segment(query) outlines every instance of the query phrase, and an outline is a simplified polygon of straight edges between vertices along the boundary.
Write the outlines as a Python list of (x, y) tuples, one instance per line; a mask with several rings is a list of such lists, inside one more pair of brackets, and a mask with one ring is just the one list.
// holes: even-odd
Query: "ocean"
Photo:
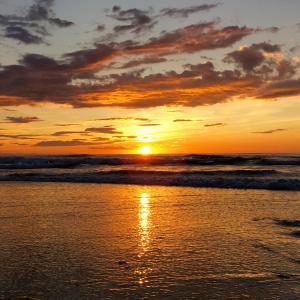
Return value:
[(74, 155), (72, 156), (39, 156), (17, 157), (0, 157), (0, 181), (60, 182), (75, 182), (129, 184), (172, 186), (214, 187), (225, 188), (246, 188), (280, 190), (300, 190), (300, 155), (178, 155), (153, 155), (149, 156), (133, 155), (120, 155), (116, 156), (110, 155), (104, 156)]
[(137, 156), (78, 156), (0, 157), (0, 299), (216, 299), (273, 299), (292, 300), (300, 299), (300, 157), (296, 155), (181, 155), (141, 157)]

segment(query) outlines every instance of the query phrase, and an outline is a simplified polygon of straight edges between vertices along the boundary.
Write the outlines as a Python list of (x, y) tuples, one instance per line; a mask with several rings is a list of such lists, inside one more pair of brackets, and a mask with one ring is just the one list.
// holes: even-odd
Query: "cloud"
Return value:
[(279, 128), (280, 129), (276, 129), (264, 131), (253, 132), (253, 133), (260, 134), (270, 134), (278, 132), (287, 131), (287, 129), (283, 129)]
[(55, 126), (62, 127), (67, 127), (71, 126), (80, 125), (79, 123), (61, 123), (63, 124), (57, 123), (59, 124), (55, 124)]
[(250, 46), (245, 46), (238, 50), (232, 52), (227, 55), (224, 60), (226, 62), (234, 62), (245, 71), (248, 72), (252, 71), (256, 68), (266, 62), (268, 67), (272, 64), (273, 60), (268, 60), (267, 54), (271, 53), (280, 52), (280, 48), (279, 45), (274, 45), (267, 43), (261, 43), (259, 44), (253, 44)]
[(278, 81), (267, 83), (256, 90), (255, 95), (254, 93), (255, 98), (262, 99), (275, 99), (280, 97), (284, 97), (295, 96), (300, 95), (300, 79), (292, 79), (290, 80), (286, 80)]
[(60, 131), (56, 132), (50, 135), (55, 136), (64, 136), (74, 134), (80, 134), (83, 132), (79, 131)]
[(169, 110), (166, 112), (171, 113), (181, 113), (184, 111), (182, 110)]
[(194, 120), (189, 119), (176, 119), (172, 121), (175, 122), (190, 122)]
[(53, 141), (43, 141), (35, 144), (32, 146), (39, 147), (68, 147), (79, 146), (88, 145), (92, 145), (95, 143), (92, 143), (77, 139), (72, 139), (74, 140), (66, 141), (57, 140)]
[(98, 25), (96, 29), (98, 32), (101, 32), (105, 30), (105, 25), (101, 24), (103, 25)]
[(0, 110), (10, 112), (15, 112), (18, 110), (14, 109), (7, 108), (4, 108), (0, 109)]
[(14, 39), (22, 43), (27, 44), (40, 44), (45, 42), (44, 39), (45, 36), (49, 35), (48, 31), (45, 26), (45, 22), (46, 23), (62, 28), (72, 26), (73, 22), (66, 20), (61, 19), (57, 17), (52, 8), (55, 2), (54, 0), (35, 0), (33, 4), (27, 9), (23, 15), (15, 15), (17, 14), (9, 15), (0, 15), (0, 27), (4, 27), (4, 36), (7, 38)]
[(103, 127), (99, 127), (87, 128), (86, 127), (85, 132), (97, 133), (112, 134), (122, 134), (122, 132), (117, 130), (117, 129), (111, 126), (105, 126)]
[(137, 53), (158, 53), (166, 55), (170, 54), (189, 53), (205, 50), (225, 48), (231, 46), (245, 37), (256, 32), (263, 31), (260, 29), (255, 29), (244, 26), (243, 27), (235, 26), (229, 26), (222, 28), (218, 28), (218, 23), (214, 21), (212, 22), (205, 22), (191, 25), (168, 32), (164, 32), (158, 37), (152, 38), (147, 42), (140, 45), (132, 43), (132, 45), (128, 44), (128, 50)]
[(196, 13), (202, 11), (206, 11), (206, 12), (212, 9), (217, 7), (220, 4), (202, 4), (204, 5), (193, 6), (185, 8), (165, 8), (160, 11), (162, 16), (177, 17), (187, 17), (191, 14)]
[(126, 10), (121, 10), (123, 9), (119, 6), (114, 6), (108, 16), (120, 22), (124, 22), (128, 24), (122, 25), (118, 25), (114, 27), (114, 31), (118, 33), (123, 32), (130, 31), (135, 33), (139, 33), (150, 29), (158, 22), (155, 20), (150, 15), (150, 11), (147, 11), (134, 8)]
[(5, 29), (5, 37), (15, 39), (26, 44), (40, 44), (44, 42), (43, 38), (37, 35), (35, 35), (31, 33), (26, 29), (22, 27), (18, 26), (7, 26)]
[(105, 118), (95, 119), (95, 121), (150, 121), (150, 119), (146, 118), (142, 118), (126, 117), (107, 117), (109, 118)]
[(223, 123), (214, 123), (210, 124), (206, 124), (203, 126), (208, 127), (217, 127), (224, 126), (227, 124)]
[(123, 138), (128, 139), (136, 139), (137, 137), (138, 136), (130, 135), (131, 136), (119, 135), (121, 136), (116, 136), (116, 138), (125, 139)]
[(40, 139), (41, 137), (41, 135), (34, 135), (18, 134), (0, 134), (0, 138), (17, 139), (25, 140), (29, 140)]
[(131, 60), (123, 64), (119, 67), (117, 68), (121, 69), (130, 68), (136, 67), (141, 65), (154, 64), (164, 62), (168, 61), (167, 60), (166, 58), (157, 56), (146, 56), (140, 59), (132, 60)]
[(103, 145), (99, 146), (89, 147), (89, 149), (98, 150), (109, 150), (107, 151), (116, 150), (131, 150), (132, 148), (133, 147), (118, 145)]
[(145, 124), (140, 124), (137, 126), (146, 127), (160, 126), (162, 124), (154, 123), (143, 123)]
[[(193, 24), (170, 31), (163, 31), (157, 36), (149, 38), (116, 41), (110, 40), (100, 43), (95, 43), (92, 47), (67, 53), (56, 59), (43, 55), (32, 53), (26, 54), (15, 64), (0, 67), (0, 106), (10, 106), (26, 104), (33, 105), (47, 103), (66, 104), (76, 108), (87, 107), (120, 107), (133, 109), (163, 106), (189, 106), (210, 105), (244, 97), (267, 98), (272, 91), (276, 94), (280, 90), (284, 96), (287, 92), (283, 90), (283, 85), (293, 85), (293, 93), (298, 93), (296, 85), (298, 81), (296, 77), (297, 63), (289, 58), (283, 58), (283, 53), (279, 51), (279, 46), (266, 43), (261, 43), (245, 46), (228, 54), (225, 58), (230, 67), (217, 70), (211, 61), (202, 62), (184, 65), (182, 71), (175, 71), (171, 70), (151, 73), (146, 69), (131, 69), (140, 65), (155, 64), (165, 61), (168, 55), (187, 55), (205, 50), (224, 49), (233, 45), (249, 35), (268, 30), (267, 29), (233, 26), (221, 27), (218, 21)], [(131, 23), (131, 19), (144, 14), (150, 17), (152, 11), (141, 11), (137, 9), (123, 10), (119, 7), (114, 7), (111, 14), (117, 21)], [(31, 14), (31, 21), (44, 19), (47, 14), (43, 8), (39, 13), (34, 9)], [(114, 65), (116, 61), (126, 61), (120, 66), (127, 69), (121, 72), (107, 68), (101, 73), (105, 66)], [(40, 5), (50, 8), (54, 1), (41, 1)], [(128, 31), (134, 31), (138, 28), (133, 28)], [(281, 59), (275, 56), (279, 54)]]
[(7, 123), (24, 124), (35, 122), (39, 122), (42, 121), (40, 118), (36, 117), (29, 117), (31, 116), (25, 117), (17, 117), (10, 116), (6, 117), (6, 119)]
[(29, 146), (29, 144), (21, 143), (11, 143), (18, 146)]

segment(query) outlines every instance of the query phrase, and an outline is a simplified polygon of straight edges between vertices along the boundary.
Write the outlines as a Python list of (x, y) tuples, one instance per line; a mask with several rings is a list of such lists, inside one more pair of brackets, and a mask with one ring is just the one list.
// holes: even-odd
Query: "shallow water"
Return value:
[(300, 238), (290, 233), (300, 230), (295, 221), (300, 220), (300, 192), (282, 191), (215, 189), (176, 187), (51, 183), (11, 183), (0, 183), (0, 299), (77, 299), (285, 299), (300, 299)]

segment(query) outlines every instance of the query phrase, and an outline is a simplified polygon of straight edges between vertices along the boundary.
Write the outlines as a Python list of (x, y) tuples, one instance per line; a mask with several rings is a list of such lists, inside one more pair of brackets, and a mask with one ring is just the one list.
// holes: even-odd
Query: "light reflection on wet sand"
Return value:
[(150, 197), (149, 193), (144, 192), (140, 194), (139, 203), (139, 238), (140, 236), (139, 245), (139, 252), (138, 256), (141, 261), (140, 266), (135, 270), (135, 274), (139, 275), (139, 279), (138, 283), (141, 285), (147, 284), (148, 280), (147, 279), (147, 275), (152, 269), (144, 265), (143, 260), (149, 248), (150, 241), (151, 227), (151, 222), (150, 218), (151, 212)]
[(300, 220), (300, 192), (275, 192), (259, 190), (240, 190), (202, 189), (175, 187), (160, 187), (84, 184), (37, 184), (9, 183), (0, 185), (0, 299), (90, 299), (164, 299), (170, 297), (176, 299), (299, 299), (300, 293), (298, 282), (300, 275), (299, 239), (288, 235), (292, 228), (278, 226), (274, 219)]

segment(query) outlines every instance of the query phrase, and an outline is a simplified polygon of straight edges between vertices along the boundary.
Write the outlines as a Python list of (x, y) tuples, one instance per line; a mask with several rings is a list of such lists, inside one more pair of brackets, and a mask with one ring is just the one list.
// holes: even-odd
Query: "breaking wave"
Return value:
[(300, 156), (294, 155), (208, 155), (156, 155), (145, 157), (134, 155), (108, 155), (104, 156), (78, 155), (69, 156), (30, 156), (26, 157), (14, 156), (0, 157), (0, 181), (22, 181), (45, 182), (79, 182), (125, 184), (160, 185), (173, 186), (208, 187), (250, 189), (291, 190), (300, 191)]

